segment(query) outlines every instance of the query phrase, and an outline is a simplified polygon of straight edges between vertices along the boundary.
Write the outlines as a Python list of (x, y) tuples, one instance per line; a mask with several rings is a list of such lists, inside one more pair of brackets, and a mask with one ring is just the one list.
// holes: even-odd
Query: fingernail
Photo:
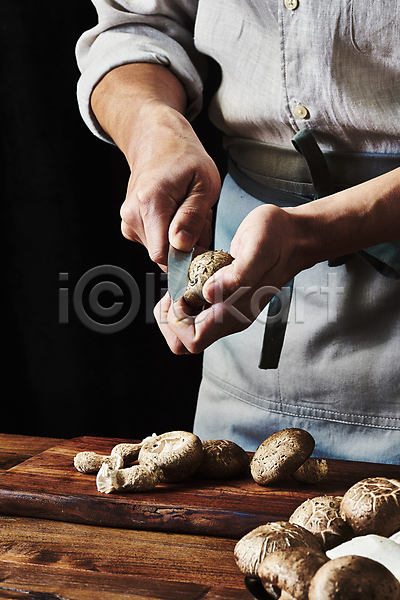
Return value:
[(182, 229), (177, 232), (174, 236), (172, 241), (172, 245), (179, 250), (189, 251), (193, 248), (194, 244), (194, 236), (190, 233)]

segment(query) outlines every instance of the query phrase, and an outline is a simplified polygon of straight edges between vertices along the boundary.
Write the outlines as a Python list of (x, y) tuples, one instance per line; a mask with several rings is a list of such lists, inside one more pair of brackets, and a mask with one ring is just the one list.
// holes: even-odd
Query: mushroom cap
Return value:
[(381, 477), (363, 479), (347, 490), (343, 497), (341, 504), (341, 517), (348, 522), (356, 535), (364, 535), (369, 533), (373, 533), (388, 537), (398, 530), (400, 526), (400, 481)]
[(228, 253), (221, 250), (215, 251), (207, 251), (195, 257), (190, 264), (188, 272), (188, 282), (183, 297), (186, 303), (193, 308), (199, 308), (207, 304), (202, 292), (202, 289), (206, 281), (217, 271), (221, 268), (228, 265), (233, 261), (233, 257)]
[(291, 547), (271, 553), (263, 559), (258, 569), (258, 574), (266, 590), (271, 586), (282, 591), (281, 599), (284, 593), (290, 598), (297, 600), (308, 600), (308, 590), (312, 579), (316, 572), (329, 560), (321, 549), (308, 548), (304, 547)]
[(228, 440), (208, 440), (202, 442), (203, 450), (203, 454), (202, 461), (195, 473), (196, 477), (214, 479), (226, 479), (235, 477), (243, 473), (249, 467), (250, 459), (248, 453), (236, 443)]
[(189, 477), (196, 471), (200, 464), (202, 459), (203, 453), (202, 443), (199, 437), (192, 433), (184, 431), (178, 430), (164, 433), (151, 438), (145, 442), (140, 450), (138, 458), (139, 464), (143, 465), (148, 464), (155, 464), (163, 470), (164, 474), (164, 481), (170, 483), (177, 482)]
[(288, 428), (277, 432), (267, 438), (257, 449), (252, 459), (250, 467), (253, 479), (260, 485), (265, 485), (282, 480), (292, 475), (310, 456), (314, 450), (315, 442), (313, 437), (306, 431), (302, 429), (292, 428)]
[(346, 556), (330, 560), (321, 567), (314, 576), (309, 587), (309, 600), (400, 600), (400, 583), (386, 567), (372, 559), (356, 556)]
[(328, 471), (328, 464), (326, 460), (321, 458), (310, 457), (292, 474), (292, 478), (299, 482), (303, 483), (312, 484), (316, 483), (322, 479), (327, 475)]
[(289, 522), (298, 524), (311, 532), (319, 541), (323, 550), (327, 550), (336, 546), (349, 539), (353, 536), (353, 532), (350, 526), (340, 515), (341, 496), (319, 496), (307, 500), (298, 506), (289, 518)]
[(350, 555), (354, 555), (361, 556), (372, 559), (382, 564), (391, 571), (396, 578), (400, 581), (400, 545), (391, 539), (373, 534), (367, 534), (369, 535), (356, 537), (343, 543), (336, 547), (326, 552), (328, 558), (333, 559), (343, 556)]
[(237, 543), (234, 549), (234, 556), (236, 563), (239, 568), (246, 576), (258, 576), (258, 568), (263, 559), (269, 554), (276, 551), (290, 547), (298, 547), (303, 546), (316, 549), (321, 552), (321, 547), (317, 539), (308, 531), (302, 527), (296, 524), (292, 524), (285, 521), (278, 521), (265, 524), (254, 529), (241, 538)]

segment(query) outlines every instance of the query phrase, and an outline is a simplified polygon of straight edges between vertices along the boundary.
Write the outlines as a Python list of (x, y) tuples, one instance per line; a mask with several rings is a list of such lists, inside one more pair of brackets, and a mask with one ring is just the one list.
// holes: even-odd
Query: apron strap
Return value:
[[(273, 297), (269, 304), (263, 341), (258, 368), (263, 369), (274, 369), (278, 367), (284, 339), (293, 290), (294, 280), (291, 280), (281, 292)], [(318, 198), (333, 194), (335, 191), (326, 160), (313, 135), (309, 129), (303, 129), (295, 135), (292, 141), (293, 145), (298, 152), (303, 155), (307, 163), (314, 188)], [(336, 266), (344, 263), (349, 258), (345, 256), (328, 262), (330, 266)]]
[(317, 143), (312, 133), (309, 129), (303, 129), (295, 135), (292, 141), (293, 146), (299, 153), (303, 155), (307, 163), (310, 173), (311, 178), (317, 197), (320, 198), (333, 194), (335, 191), (327, 163), (324, 155)]
[[(326, 160), (324, 154), (319, 147), (311, 131), (307, 129), (303, 129), (294, 136), (292, 143), (296, 150), (303, 155), (307, 163), (311, 178), (316, 194), (316, 198), (321, 198), (335, 193), (335, 189), (331, 177), (328, 165)], [(351, 255), (345, 255), (340, 257), (335, 258), (328, 261), (330, 267), (338, 266), (346, 263)]]
[(293, 292), (294, 280), (292, 279), (279, 293), (272, 298), (268, 306), (268, 311), (260, 357), (258, 367), (261, 369), (277, 369), (279, 362), (285, 336), (289, 311)]

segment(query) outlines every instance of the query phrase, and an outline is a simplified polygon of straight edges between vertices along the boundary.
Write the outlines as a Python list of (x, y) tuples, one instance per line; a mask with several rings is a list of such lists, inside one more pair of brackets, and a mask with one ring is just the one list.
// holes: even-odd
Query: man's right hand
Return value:
[(121, 209), (123, 235), (129, 239), (140, 242), (147, 247), (151, 259), (165, 269), (167, 263), (168, 241), (178, 250), (189, 251), (195, 244), (207, 249), (211, 241), (211, 208), (218, 198), (220, 190), (220, 177), (215, 164), (206, 152), (186, 119), (175, 110), (155, 102), (151, 102), (143, 108), (140, 126), (136, 128), (134, 160), (133, 161), (126, 199)]
[(190, 124), (183, 115), (186, 100), (182, 86), (172, 73), (162, 66), (149, 64), (134, 64), (120, 67), (106, 75), (93, 92), (92, 105), (100, 124), (125, 154), (131, 170), (126, 198), (121, 208), (122, 228), (123, 235), (127, 238), (145, 245), (152, 260), (166, 270), (169, 241), (177, 250), (188, 251), (195, 245), (207, 249), (211, 241), (211, 208), (218, 199), (221, 185), (218, 169), (201, 144)]

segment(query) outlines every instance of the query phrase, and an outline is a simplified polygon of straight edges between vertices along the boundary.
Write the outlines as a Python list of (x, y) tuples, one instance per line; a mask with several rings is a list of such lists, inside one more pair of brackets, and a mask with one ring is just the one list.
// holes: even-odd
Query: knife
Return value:
[(168, 292), (173, 302), (177, 301), (183, 296), (188, 280), (188, 270), (193, 256), (194, 248), (189, 252), (183, 252), (176, 249), (171, 245), (169, 246), (168, 261)]

